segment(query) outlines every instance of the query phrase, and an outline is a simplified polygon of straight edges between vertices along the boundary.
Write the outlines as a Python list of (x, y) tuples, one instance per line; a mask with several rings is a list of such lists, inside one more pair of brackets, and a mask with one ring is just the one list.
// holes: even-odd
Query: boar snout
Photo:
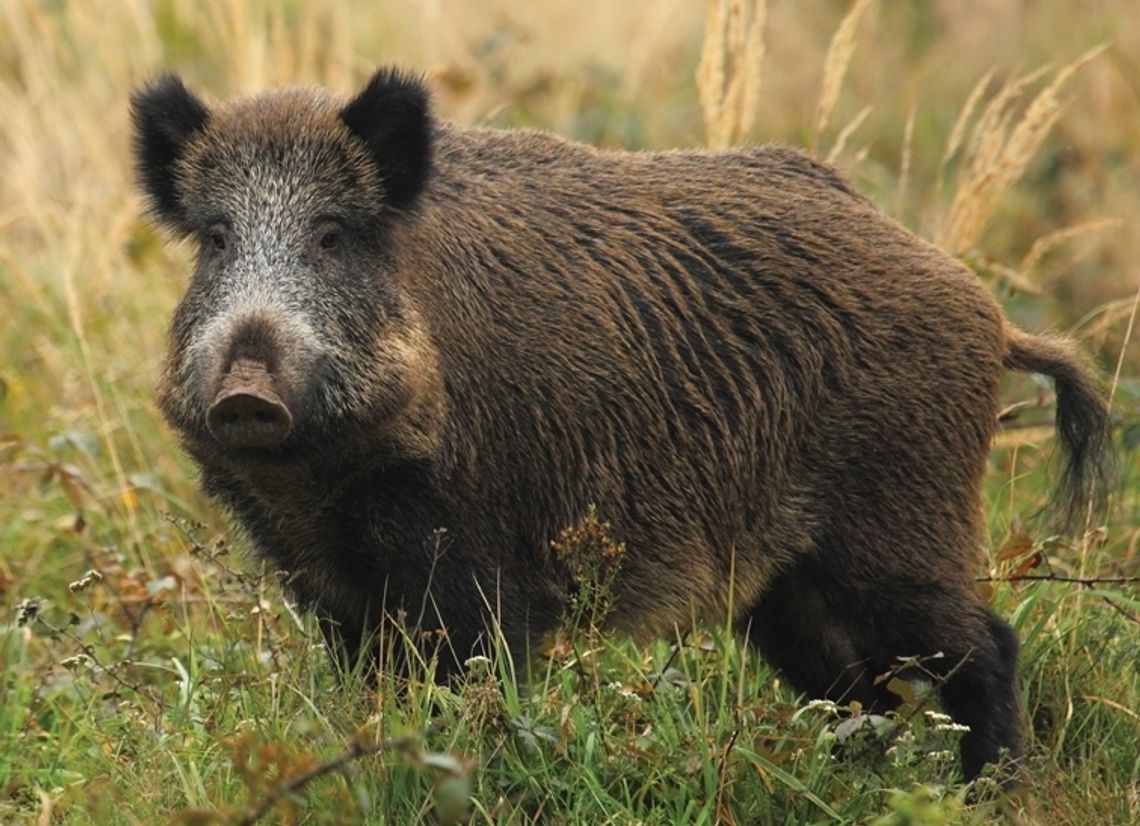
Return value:
[(262, 361), (248, 359), (239, 359), (234, 362), (221, 382), (221, 387), (207, 411), (207, 426), (215, 438), (227, 449), (261, 449), (279, 446), (289, 435), (293, 426), (293, 417), (279, 394), (273, 376)]

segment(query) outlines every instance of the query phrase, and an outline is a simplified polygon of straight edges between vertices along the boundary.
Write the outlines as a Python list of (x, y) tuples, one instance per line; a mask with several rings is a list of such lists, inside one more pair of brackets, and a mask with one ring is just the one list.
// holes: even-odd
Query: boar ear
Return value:
[(190, 138), (204, 128), (210, 116), (209, 109), (185, 87), (178, 75), (166, 74), (156, 80), (134, 91), (131, 97), (131, 113), (134, 131), (134, 160), (139, 184), (148, 197), (152, 211), (159, 220), (180, 231), (185, 231), (185, 218), (176, 187), (176, 166)]
[(349, 102), (340, 113), (340, 117), (352, 133), (364, 141), (380, 171), (388, 205), (398, 210), (409, 210), (421, 193), (427, 180), (431, 162), (431, 136), (429, 95), (419, 77), (393, 68), (385, 68), (376, 72), (362, 92)]

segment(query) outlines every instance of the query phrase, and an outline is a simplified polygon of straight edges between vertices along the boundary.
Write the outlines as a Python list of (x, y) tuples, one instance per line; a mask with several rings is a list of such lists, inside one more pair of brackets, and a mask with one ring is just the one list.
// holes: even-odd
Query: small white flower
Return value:
[(489, 657), (482, 655), (475, 655), (465, 660), (465, 666), (468, 671), (474, 673), (486, 673), (490, 671), (491, 661)]
[(968, 732), (972, 729), (968, 725), (949, 722), (951, 723), (939, 723), (934, 728), (935, 731), (955, 732)]
[(953, 719), (947, 714), (946, 714), (932, 710), (926, 710), (924, 713), (929, 722), (936, 723), (949, 723)]
[(803, 707), (806, 709), (821, 709), (829, 712), (833, 712), (837, 711), (838, 707), (836, 703), (830, 700), (824, 699), (812, 699)]
[(90, 662), (90, 658), (84, 654), (78, 654), (66, 658), (60, 661), (60, 665), (67, 670), (74, 671), (86, 666)]
[(838, 710), (837, 704), (832, 701), (825, 699), (813, 699), (808, 702), (795, 711), (792, 717), (793, 722), (799, 721), (804, 714), (820, 710), (829, 714), (836, 714)]
[(619, 694), (624, 698), (640, 702), (643, 698), (636, 692), (629, 688), (623, 683), (619, 681), (611, 681), (606, 686), (607, 690), (615, 692)]
[(71, 593), (76, 593), (86, 589), (93, 584), (103, 580), (103, 576), (98, 570), (90, 569), (78, 580), (71, 582), (68, 587)]

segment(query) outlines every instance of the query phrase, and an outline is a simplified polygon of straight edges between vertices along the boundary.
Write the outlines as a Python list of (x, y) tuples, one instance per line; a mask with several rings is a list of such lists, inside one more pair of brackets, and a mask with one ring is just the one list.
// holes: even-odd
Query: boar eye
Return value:
[(322, 235), (319, 243), (322, 250), (332, 250), (339, 246), (340, 242), (340, 235), (339, 231), (333, 230), (329, 230)]
[(228, 247), (228, 239), (223, 228), (212, 228), (208, 234), (209, 242), (214, 251), (221, 252), (225, 252)]

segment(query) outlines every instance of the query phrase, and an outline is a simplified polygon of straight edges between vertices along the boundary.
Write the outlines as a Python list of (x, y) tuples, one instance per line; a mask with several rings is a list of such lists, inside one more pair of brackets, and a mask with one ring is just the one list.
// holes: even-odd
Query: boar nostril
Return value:
[(261, 448), (274, 447), (282, 443), (291, 430), (292, 422), (289, 412), (279, 399), (239, 391), (218, 399), (211, 406), (207, 416), (207, 424), (212, 434), (227, 448)]
[(272, 377), (261, 363), (240, 359), (231, 368), (223, 380), (221, 388), (207, 412), (207, 426), (216, 439), (226, 448), (268, 448), (280, 445), (292, 430), (292, 416), (276, 390)]

